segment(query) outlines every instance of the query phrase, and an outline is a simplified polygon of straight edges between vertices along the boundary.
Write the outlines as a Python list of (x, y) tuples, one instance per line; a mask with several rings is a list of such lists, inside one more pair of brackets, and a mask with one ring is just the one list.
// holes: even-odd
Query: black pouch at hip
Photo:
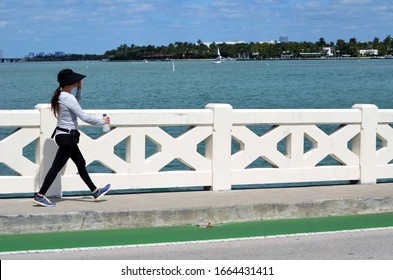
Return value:
[(70, 133), (72, 137), (73, 142), (76, 144), (78, 144), (79, 143), (80, 133), (78, 130), (72, 130)]

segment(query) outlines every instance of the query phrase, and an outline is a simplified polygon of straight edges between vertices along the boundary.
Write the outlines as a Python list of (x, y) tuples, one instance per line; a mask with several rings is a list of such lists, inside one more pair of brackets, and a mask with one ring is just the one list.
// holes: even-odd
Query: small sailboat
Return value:
[(217, 47), (217, 56), (216, 60), (213, 61), (213, 63), (218, 64), (223, 62), (221, 61), (223, 61), (221, 56), (220, 53), (219, 47)]

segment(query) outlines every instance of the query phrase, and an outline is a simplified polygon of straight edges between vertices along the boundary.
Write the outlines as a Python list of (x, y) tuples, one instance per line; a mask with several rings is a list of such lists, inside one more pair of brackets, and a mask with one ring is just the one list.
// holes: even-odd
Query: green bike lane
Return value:
[(199, 226), (157, 227), (155, 228), (138, 228), (78, 231), (66, 232), (41, 233), (25, 234), (8, 234), (0, 235), (0, 253), (35, 250), (48, 250), (97, 247), (135, 245), (152, 244), (174, 242), (182, 242), (242, 238), (283, 235), (307, 233), (327, 232), (362, 229), (392, 227), (393, 225), (393, 212), (387, 213), (313, 218), (293, 219), (265, 220), (249, 222), (218, 224), (211, 224)]

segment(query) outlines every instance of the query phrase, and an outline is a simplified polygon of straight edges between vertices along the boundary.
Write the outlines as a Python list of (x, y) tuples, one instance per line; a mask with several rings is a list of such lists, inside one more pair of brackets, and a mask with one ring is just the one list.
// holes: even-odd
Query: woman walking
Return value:
[[(51, 167), (48, 172), (40, 189), (34, 198), (33, 203), (45, 207), (52, 207), (57, 204), (49, 200), (45, 195), (58, 174), (70, 157), (76, 165), (80, 176), (84, 182), (89, 188), (92, 193), (93, 197), (97, 200), (103, 197), (109, 191), (110, 183), (102, 188), (97, 188), (92, 181), (86, 169), (86, 162), (78, 146), (79, 139), (79, 135), (77, 119), (79, 118), (85, 122), (94, 125), (102, 125), (111, 123), (109, 117), (105, 117), (101, 120), (88, 115), (83, 111), (79, 104), (81, 100), (82, 81), (86, 76), (72, 71), (71, 69), (64, 69), (58, 73), (58, 78), (59, 86), (55, 91), (51, 100), (51, 108), (57, 120), (57, 126), (53, 134), (56, 143), (59, 147)], [(75, 96), (71, 93), (74, 88), (77, 88)]]

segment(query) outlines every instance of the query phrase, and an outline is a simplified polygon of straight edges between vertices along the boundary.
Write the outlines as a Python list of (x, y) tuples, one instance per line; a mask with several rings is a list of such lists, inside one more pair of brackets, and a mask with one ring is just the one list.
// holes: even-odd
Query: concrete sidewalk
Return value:
[(366, 186), (356, 185), (349, 185), (318, 187), (308, 187), (238, 190), (219, 192), (204, 191), (115, 195), (107, 195), (100, 201), (93, 200), (91, 196), (87, 197), (67, 197), (60, 199), (51, 199), (57, 202), (56, 207), (49, 208), (33, 206), (32, 199), (0, 199), (0, 234), (86, 230), (184, 225), (201, 225), (269, 219), (297, 218), (389, 212), (393, 212), (393, 183)]

